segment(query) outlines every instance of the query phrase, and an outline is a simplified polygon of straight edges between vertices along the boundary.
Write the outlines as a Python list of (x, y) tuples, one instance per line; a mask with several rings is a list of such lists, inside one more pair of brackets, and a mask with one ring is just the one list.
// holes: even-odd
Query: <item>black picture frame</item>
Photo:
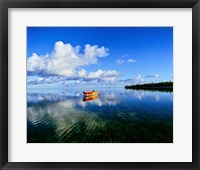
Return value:
[[(35, 169), (39, 170), (46, 169), (52, 169), (50, 170), (59, 169), (59, 170), (66, 169), (128, 169), (139, 169), (143, 170), (150, 169), (163, 169), (167, 170), (170, 169), (176, 170), (180, 169), (195, 170), (200, 169), (200, 120), (199, 111), (200, 107), (198, 106), (200, 93), (200, 44), (200, 4), (199, 0), (94, 0), (25, 0), (0, 0), (0, 95), (0, 164), (1, 170), (10, 170), (12, 169), (17, 170), (26, 169), (31, 170)], [(10, 8), (192, 8), (192, 162), (117, 162), (91, 162), (93, 163), (85, 162), (70, 162), (62, 163), (52, 162), (48, 163), (42, 162), (8, 162), (8, 100), (9, 102), (8, 93), (8, 74), (9, 70), (8, 65), (8, 9)]]

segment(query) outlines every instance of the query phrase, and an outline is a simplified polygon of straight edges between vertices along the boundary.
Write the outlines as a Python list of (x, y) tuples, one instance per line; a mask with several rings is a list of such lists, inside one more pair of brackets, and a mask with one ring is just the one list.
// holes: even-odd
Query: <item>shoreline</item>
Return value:
[(173, 82), (160, 82), (158, 83), (154, 83), (144, 84), (140, 84), (125, 86), (125, 89), (137, 89), (152, 90), (162, 90), (173, 91)]

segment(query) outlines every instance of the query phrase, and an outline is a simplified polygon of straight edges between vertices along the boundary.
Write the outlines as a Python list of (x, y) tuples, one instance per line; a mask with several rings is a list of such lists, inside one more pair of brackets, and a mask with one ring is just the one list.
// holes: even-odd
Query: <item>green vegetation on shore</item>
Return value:
[(164, 82), (154, 83), (140, 84), (125, 86), (126, 89), (140, 89), (155, 90), (160, 90), (158, 89), (162, 90), (161, 89), (165, 90), (163, 89), (168, 89), (172, 91), (173, 89), (173, 82), (169, 81), (170, 82)]

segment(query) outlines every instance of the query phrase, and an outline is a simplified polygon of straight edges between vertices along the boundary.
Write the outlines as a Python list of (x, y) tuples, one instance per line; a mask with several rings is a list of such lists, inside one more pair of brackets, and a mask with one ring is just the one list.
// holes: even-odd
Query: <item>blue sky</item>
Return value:
[(132, 84), (167, 81), (173, 80), (173, 27), (27, 27), (27, 82), (29, 86), (48, 85), (56, 86), (61, 85), (83, 85), (87, 86), (94, 85), (112, 85), (122, 86)]

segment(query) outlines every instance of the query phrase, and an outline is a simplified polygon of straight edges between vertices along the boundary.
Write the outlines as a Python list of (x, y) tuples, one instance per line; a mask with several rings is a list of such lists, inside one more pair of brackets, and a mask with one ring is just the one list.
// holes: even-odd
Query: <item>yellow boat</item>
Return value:
[(95, 90), (91, 91), (85, 91), (83, 92), (84, 96), (97, 96), (98, 95), (98, 91), (93, 91)]

